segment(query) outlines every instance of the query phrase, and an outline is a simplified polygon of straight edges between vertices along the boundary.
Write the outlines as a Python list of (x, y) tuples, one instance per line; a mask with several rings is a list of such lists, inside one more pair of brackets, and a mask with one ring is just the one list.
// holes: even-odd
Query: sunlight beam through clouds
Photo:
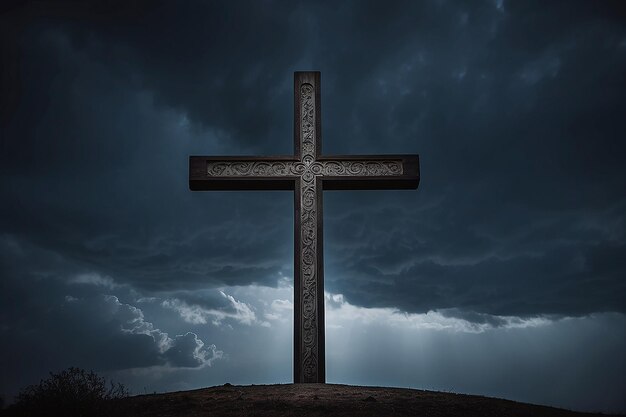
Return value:
[[(619, 313), (596, 313), (583, 317), (551, 316), (520, 317), (514, 316), (495, 316), (457, 311), (431, 311), (422, 314), (406, 313), (393, 308), (368, 308), (351, 305), (341, 294), (326, 293), (326, 333), (328, 382), (369, 385), (386, 385), (490, 395), (556, 406), (593, 410), (594, 405), (611, 397), (614, 401), (606, 403), (605, 412), (620, 410), (619, 393), (626, 388), (623, 375), (626, 371), (622, 353), (626, 346), (626, 317)], [(270, 358), (274, 349), (291, 348), (293, 319), (292, 287), (286, 285), (275, 288), (251, 286), (225, 288), (221, 290), (234, 294), (271, 323), (271, 329), (263, 329), (258, 322), (251, 327), (261, 333), (272, 332), (275, 336), (266, 340), (267, 347), (255, 340), (255, 332), (244, 334), (245, 343), (255, 343), (262, 355), (256, 360), (272, 363), (284, 369), (283, 375), (290, 375), (291, 358)], [(261, 374), (245, 383), (270, 383)], [(577, 360), (588, 355), (592, 364)], [(576, 400), (570, 400), (571, 391), (579, 393)], [(237, 331), (249, 325), (241, 324), (233, 330)], [(231, 353), (232, 362), (240, 359)], [(536, 381), (537, 375), (543, 375), (540, 382)]]

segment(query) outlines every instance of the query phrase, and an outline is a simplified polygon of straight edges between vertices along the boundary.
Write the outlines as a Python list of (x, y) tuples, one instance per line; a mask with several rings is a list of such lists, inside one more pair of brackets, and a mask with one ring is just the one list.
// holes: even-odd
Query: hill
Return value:
[(120, 400), (120, 414), (139, 416), (160, 416), (164, 417), (195, 416), (296, 416), (300, 417), (325, 416), (461, 416), (465, 417), (480, 416), (504, 417), (509, 416), (559, 416), (566, 417), (599, 416), (604, 414), (581, 413), (561, 409), (479, 396), (398, 388), (347, 386), (332, 384), (299, 384), (238, 386), (226, 385), (189, 391), (137, 396)]

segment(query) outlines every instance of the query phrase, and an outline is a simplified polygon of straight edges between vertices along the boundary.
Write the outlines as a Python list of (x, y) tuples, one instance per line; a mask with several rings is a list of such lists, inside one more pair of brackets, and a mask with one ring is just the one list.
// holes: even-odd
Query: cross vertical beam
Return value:
[(304, 172), (296, 181), (295, 193), (294, 238), (295, 261), (294, 266), (294, 382), (325, 382), (325, 342), (324, 309), (323, 252), (323, 223), (322, 210), (323, 206), (321, 178), (313, 171), (313, 165), (321, 151), (321, 115), (320, 72), (296, 72), (294, 78), (294, 142), (295, 154), (304, 165)]
[(189, 156), (189, 186), (191, 190), (294, 190), (294, 294), (294, 383), (325, 383), (324, 285), (323, 278), (323, 190), (376, 189), (416, 189), (419, 184), (419, 155), (323, 156), (321, 150), (321, 78), (319, 72), (295, 72), (294, 77), (294, 154), (289, 156), (258, 157), (206, 156)]

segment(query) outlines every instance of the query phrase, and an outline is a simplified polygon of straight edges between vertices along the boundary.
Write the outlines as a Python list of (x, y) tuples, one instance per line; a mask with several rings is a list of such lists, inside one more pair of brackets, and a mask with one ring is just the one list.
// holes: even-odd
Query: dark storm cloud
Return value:
[[(252, 223), (247, 219), (237, 221), (237, 206), (257, 207), (258, 211), (266, 212), (271, 202), (254, 202), (251, 196), (229, 195), (208, 211), (195, 203), (186, 186), (186, 146), (190, 141), (178, 128), (181, 120), (174, 116), (166, 120), (151, 111), (153, 100), (149, 94), (127, 94), (128, 83), (119, 80), (73, 48), (67, 36), (57, 30), (50, 29), (41, 34), (24, 53), (34, 58), (34, 62), (24, 62), (24, 77), (33, 77), (22, 97), (25, 111), (8, 126), (3, 155), (5, 159), (3, 188), (8, 204), (4, 206), (4, 229), (10, 233), (25, 233), (44, 247), (53, 247), (64, 255), (90, 262), (109, 273), (143, 281), (145, 286), (166, 287), (169, 280), (214, 282), (226, 278), (231, 283), (267, 280), (279, 268), (274, 260), (279, 244), (257, 247), (253, 257), (249, 247), (256, 244), (259, 238), (280, 242), (279, 231), (271, 224)], [(37, 110), (42, 93), (55, 103)], [(206, 218), (218, 219), (224, 213), (224, 222), (207, 222)], [(195, 218), (195, 223), (181, 224), (180, 219)], [(34, 116), (40, 121), (39, 126), (29, 123)], [(202, 257), (208, 253), (216, 262), (207, 261)], [(37, 81), (45, 84), (47, 89), (37, 88)], [(268, 262), (258, 262), (258, 257), (266, 258)], [(166, 230), (160, 230), (159, 224), (166, 224)]]
[[(370, 202), (369, 208), (358, 214), (327, 218), (329, 247), (326, 278), (331, 288), (339, 286), (349, 301), (374, 306), (395, 306), (408, 311), (424, 312), (434, 308), (458, 308), (498, 315), (567, 314), (579, 315), (594, 311), (624, 311), (623, 272), (626, 267), (621, 253), (626, 249), (620, 237), (622, 205), (618, 205), (619, 213), (605, 212), (605, 217), (597, 216), (539, 214), (527, 218), (526, 230), (519, 230), (507, 236), (489, 236), (499, 232), (474, 225), (450, 224), (440, 220), (441, 204), (420, 211), (414, 216), (388, 206), (372, 195), (356, 197), (365, 203)], [(335, 208), (339, 198), (325, 199), (334, 212), (341, 212), (345, 204)], [(438, 247), (432, 245), (437, 241), (443, 243)], [(450, 236), (443, 241), (441, 235)]]
[(210, 366), (213, 361), (222, 357), (222, 352), (213, 345), (206, 344), (193, 333), (188, 332), (183, 335), (169, 335), (155, 326), (144, 315), (142, 310), (110, 293), (114, 292), (132, 300), (126, 291), (109, 278), (94, 274), (80, 274), (81, 266), (70, 263), (52, 252), (42, 250), (6, 236), (0, 236), (0, 270), (2, 274), (0, 301), (3, 308), (0, 314), (0, 334), (5, 342), (0, 357), (0, 366), (3, 370), (0, 390), (4, 393), (14, 393), (15, 389), (44, 376), (46, 371), (75, 366), (104, 371), (145, 368), (157, 366), (172, 369), (181, 367), (192, 368)]
[(324, 150), (329, 153), (421, 153), (422, 181), (418, 192), (325, 193), (327, 288), (357, 305), (397, 307), (407, 311), (457, 308), (483, 314), (580, 314), (609, 310), (626, 311), (623, 278), (624, 222), (626, 178), (624, 171), (625, 104), (626, 30), (612, 3), (449, 2), (327, 3), (151, 3), (121, 8), (97, 4), (17, 7), (2, 14), (10, 35), (3, 44), (3, 55), (18, 56), (17, 67), (5, 74), (3, 90), (11, 92), (3, 102), (2, 151), (2, 231), (58, 256), (145, 291), (164, 291), (256, 283), (275, 286), (281, 274), (292, 275), (292, 196), (287, 193), (189, 193), (186, 182), (188, 154), (290, 154), (292, 145), (292, 70), (319, 69), (323, 74)]

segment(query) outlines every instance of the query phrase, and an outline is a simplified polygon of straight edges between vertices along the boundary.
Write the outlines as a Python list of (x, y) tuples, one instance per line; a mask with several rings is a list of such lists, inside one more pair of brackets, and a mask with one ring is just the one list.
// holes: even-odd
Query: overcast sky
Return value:
[(68, 365), (93, 369), (128, 385), (135, 393), (178, 390), (221, 384), (282, 383), (292, 382), (293, 248), (293, 196), (291, 192), (189, 192), (188, 155), (287, 155), (293, 152), (293, 71), (318, 69), (322, 74), (323, 147), (326, 154), (419, 153), (422, 179), (418, 191), (331, 191), (324, 194), (327, 382), (408, 387), (478, 394), (591, 411), (626, 411), (626, 99), (626, 18), (613, 3), (597, 1), (354, 2), (116, 2), (2, 3), (0, 16), (2, 76), (0, 127), (0, 394), (10, 398), (18, 389)]

